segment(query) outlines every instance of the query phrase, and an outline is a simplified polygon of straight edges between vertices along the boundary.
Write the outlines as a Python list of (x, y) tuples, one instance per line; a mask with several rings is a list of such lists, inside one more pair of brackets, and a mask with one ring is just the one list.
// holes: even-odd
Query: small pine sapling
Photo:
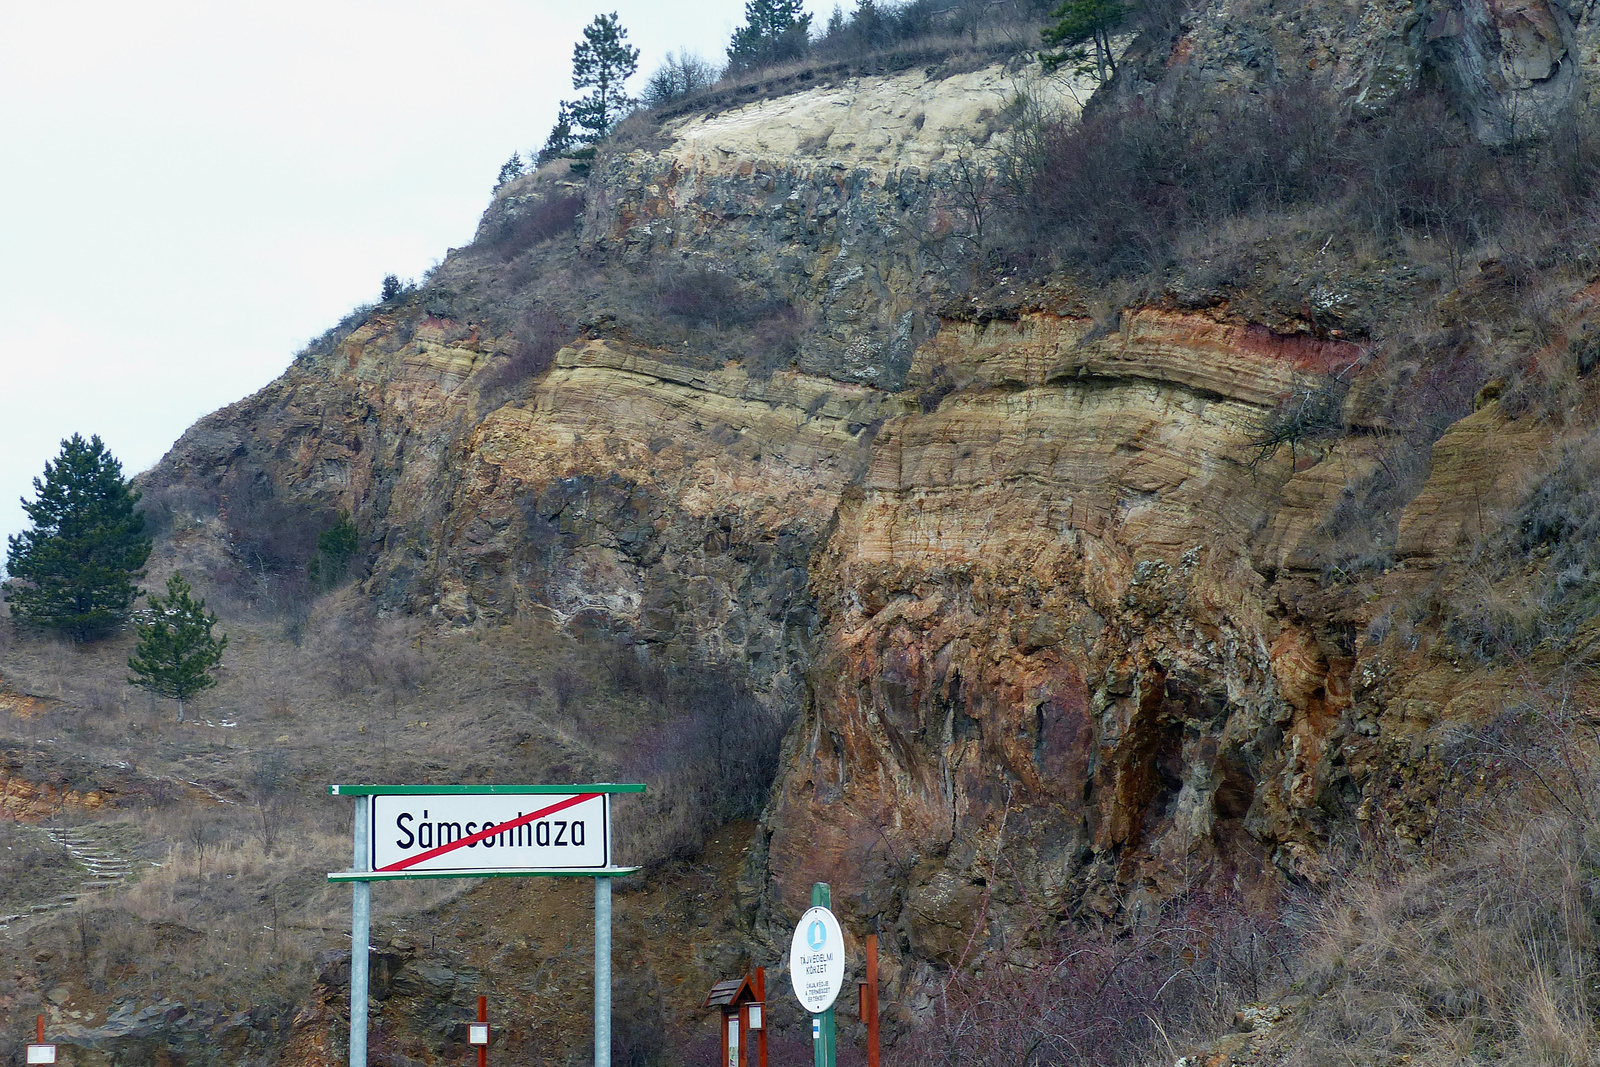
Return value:
[(498, 175), (495, 188), (497, 189), (525, 174), (526, 169), (519, 152), (514, 151), (512, 156), (502, 165)]
[(349, 565), (359, 547), (358, 531), (348, 511), (341, 513), (332, 525), (318, 536), (317, 552), (309, 564), (309, 577), (318, 585), (324, 588), (331, 588), (343, 580), (348, 571)]
[(228, 644), (227, 635), (213, 636), (213, 629), (217, 622), (215, 614), (206, 612), (205, 601), (191, 598), (192, 588), (179, 572), (167, 581), (166, 595), (148, 594), (149, 609), (135, 623), (138, 641), (128, 665), (133, 674), (128, 680), (129, 684), (178, 700), (178, 722), (184, 722), (184, 700), (218, 683), (214, 673)]

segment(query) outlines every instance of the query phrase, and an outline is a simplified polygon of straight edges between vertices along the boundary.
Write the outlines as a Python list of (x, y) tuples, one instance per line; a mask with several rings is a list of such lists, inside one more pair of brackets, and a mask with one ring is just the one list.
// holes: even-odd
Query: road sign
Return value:
[[(330, 785), (329, 794), (356, 798), (351, 870), (329, 873), (328, 880), (352, 883), (350, 1066), (366, 1067), (370, 951), (359, 950), (370, 940), (370, 882), (393, 879), (507, 876), (591, 876), (595, 883), (594, 1067), (609, 1067), (611, 1060), (611, 879), (636, 872), (640, 868), (612, 866), (608, 800), (613, 793), (644, 793), (645, 785), (637, 783), (600, 783), (585, 785)], [(485, 1063), (486, 1045), (479, 1045), (480, 1067)], [(480, 1022), (485, 1022), (484, 1003), (480, 997)]]
[(790, 974), (795, 994), (807, 1012), (815, 1015), (829, 1010), (844, 985), (845, 949), (841, 928), (831, 911), (827, 907), (815, 906), (805, 912), (795, 930), (791, 943)]
[(372, 797), (371, 868), (376, 873), (465, 873), (483, 871), (589, 870), (610, 868), (609, 794), (597, 792), (529, 796), (459, 795), (383, 795)]
[(57, 1044), (49, 1044), (28, 1044), (26, 1051), (26, 1064), (31, 1065), (52, 1065), (57, 1063)]

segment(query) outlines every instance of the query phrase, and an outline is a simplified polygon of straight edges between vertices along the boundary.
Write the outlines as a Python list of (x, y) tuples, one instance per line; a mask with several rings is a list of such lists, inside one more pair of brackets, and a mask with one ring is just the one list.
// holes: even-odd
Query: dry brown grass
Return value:
[[(177, 725), (173, 707), (125, 686), (129, 636), (77, 648), (16, 635), (0, 622), (7, 687), (51, 699), (46, 711), (28, 716), (0, 715), (0, 741), (19, 777), (81, 794), (98, 789), (107, 801), (100, 809), (61, 805), (47, 816), (60, 823), (118, 820), (148, 868), (133, 886), (89, 895), (75, 909), (33, 920), (21, 936), (0, 936), (1, 971), (30, 976), (14, 1004), (31, 1011), (47, 989), (65, 985), (76, 1009), (102, 1011), (117, 1001), (146, 1003), (164, 998), (228, 1008), (302, 1002), (310, 993), (316, 955), (347, 944), (348, 890), (328, 885), (325, 873), (348, 866), (350, 809), (325, 793), (332, 782), (576, 782), (646, 776), (653, 793), (618, 804), (618, 862), (655, 863), (694, 853), (715, 824), (760, 808), (778, 734), (763, 734), (758, 764), (706, 764), (744, 792), (719, 791), (691, 772), (706, 729), (757, 722), (749, 694), (705, 681), (675, 681), (626, 647), (581, 642), (531, 620), (487, 630), (434, 630), (412, 620), (374, 617), (348, 588), (316, 598), (297, 633), (288, 635), (274, 607), (219, 599), (230, 646), (219, 686), (195, 703), (193, 722)], [(377, 920), (401, 922), (439, 909), (477, 884), (453, 881), (384, 886), (374, 897)], [(678, 763), (641, 763), (635, 754), (679, 733)], [(35, 879), (16, 902), (26, 904), (58, 888)]]
[(1326, 907), (1305, 981), (1314, 993), (1301, 1023), (1288, 1031), (1284, 1060), (1288, 1064), (1391, 1064), (1408, 1060), (1438, 1064), (1590, 1064), (1600, 1059), (1600, 1041), (1593, 1020), (1600, 1003), (1594, 983), (1600, 970), (1600, 822), (1561, 813), (1530, 818), (1518, 825), (1482, 835), (1443, 864), (1397, 875), (1385, 872), (1348, 886), (1340, 895), (1351, 902)]

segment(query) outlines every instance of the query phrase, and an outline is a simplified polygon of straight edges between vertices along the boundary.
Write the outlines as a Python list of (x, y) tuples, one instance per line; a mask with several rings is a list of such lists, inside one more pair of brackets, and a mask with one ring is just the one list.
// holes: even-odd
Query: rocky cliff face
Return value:
[[(669, 662), (727, 664), (799, 716), (747, 868), (755, 939), (776, 946), (815, 880), (828, 880), (847, 923), (884, 931), (889, 973), (908, 983), (1002, 941), (1025, 941), (1031, 915), (1114, 914), (1187, 886), (1270, 892), (1282, 878), (1319, 878), (1332, 840), (1370, 824), (1413, 844), (1430, 833), (1429, 784), (1449, 772), (1432, 754), (1443, 732), (1487, 703), (1482, 679), (1419, 643), (1388, 640), (1370, 624), (1452, 562), (1484, 513), (1513, 499), (1519, 462), (1548, 444), (1548, 431), (1505, 420), (1491, 399), (1443, 435), (1415, 494), (1400, 503), (1393, 560), (1357, 594), (1326, 589), (1316, 548), (1348, 487), (1381, 464), (1361, 336), (1336, 337), (1292, 310), (1262, 322), (1224, 302), (1154, 296), (1126, 303), (1063, 283), (969, 296), (948, 289), (982, 218), (966, 176), (1002, 159), (1019, 88), (1067, 109), (1073, 96), (1025, 71), (993, 67), (954, 75), (919, 72), (847, 80), (666, 123), (658, 137), (597, 161), (578, 234), (511, 262), (492, 239), (552, 197), (548, 173), (502, 189), (474, 246), (454, 252), (423, 292), (313, 346), (277, 383), (191, 429), (149, 480), (162, 499), (196, 501), (188, 554), (225, 561), (241, 514), (352, 512), (365, 540), (364, 590), (379, 607), (467, 627), (534, 612)], [(1196, 13), (1166, 60), (1207, 64), (1221, 76), (1290, 67), (1287, 44), (1373, 102), (1433, 68), (1494, 99), (1565, 108), (1577, 87), (1573, 43), (1586, 23), (1556, 5), (1493, 5), (1445, 12), (1361, 8), (1341, 37), (1315, 34), (1290, 11), (1265, 20)], [(792, 359), (764, 367), (750, 337), (703, 325), (666, 340), (615, 306), (621, 280), (690, 264), (730, 275), (742, 299), (788, 308)], [(514, 272), (588, 270), (594, 291), (531, 298), (575, 302), (583, 325), (543, 371), (505, 383), (516, 354)], [(1255, 441), (1282, 400), (1335, 377), (1351, 383), (1352, 434), (1263, 453)]]
[(1425, 0), (1419, 3), (1380, 5), (1333, 3), (1286, 5), (1229, 2), (1205, 4), (1186, 11), (1171, 36), (1155, 35), (1138, 43), (1125, 91), (1149, 91), (1174, 66), (1210, 82), (1237, 88), (1255, 88), (1303, 81), (1321, 84), (1363, 110), (1381, 111), (1427, 84), (1443, 86), (1479, 138), (1495, 145), (1546, 133), (1588, 97), (1594, 82), (1596, 19), (1591, 7), (1548, 0)]

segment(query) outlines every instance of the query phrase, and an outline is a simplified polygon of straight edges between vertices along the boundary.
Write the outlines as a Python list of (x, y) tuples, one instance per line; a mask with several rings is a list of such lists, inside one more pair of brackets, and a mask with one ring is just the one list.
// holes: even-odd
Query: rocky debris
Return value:
[(237, 1067), (265, 1067), (276, 1062), (293, 1021), (292, 1010), (284, 1006), (260, 1006), (231, 1013), (205, 1005), (190, 1006), (166, 1000), (138, 1008), (128, 1003), (113, 1009), (102, 1024), (92, 1027), (65, 1026), (53, 1031), (52, 1038), (60, 1048), (62, 1062), (78, 1067), (139, 1063), (199, 1063), (226, 1062)]
[(1236, 1012), (1233, 1032), (1221, 1035), (1199, 1050), (1176, 1060), (1172, 1067), (1248, 1067), (1265, 1062), (1276, 1062), (1275, 1058), (1267, 1054), (1269, 1043), (1274, 1041), (1280, 1024), (1291, 1017), (1304, 1002), (1303, 997), (1291, 997), (1281, 1002), (1249, 1005)]

